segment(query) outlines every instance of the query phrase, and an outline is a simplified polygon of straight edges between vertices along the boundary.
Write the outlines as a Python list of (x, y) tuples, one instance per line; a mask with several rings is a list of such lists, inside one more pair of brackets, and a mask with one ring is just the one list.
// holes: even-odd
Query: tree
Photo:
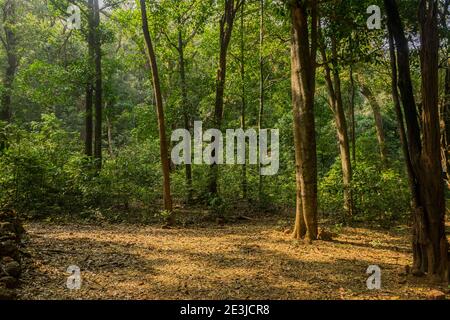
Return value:
[(100, 21), (100, 11), (99, 4), (98, 0), (94, 0), (94, 35), (95, 77), (95, 91), (94, 102), (95, 110), (94, 151), (94, 157), (96, 161), (96, 166), (99, 171), (102, 166), (102, 91), (102, 53), (101, 44)]
[[(15, 32), (15, 26), (17, 17), (16, 12), (17, 0), (6, 0), (1, 8), (2, 14), (3, 33), (0, 37), (0, 39), (6, 52), (7, 63), (3, 79), (3, 87), (0, 98), (0, 121), (11, 122), (11, 100), (14, 81), (19, 62), (17, 51), (17, 38)], [(1, 138), (0, 145), (0, 151), (5, 148), (6, 142)]]
[(290, 5), (292, 28), (291, 57), (291, 85), (294, 128), (296, 180), (297, 191), (296, 202), (296, 216), (293, 237), (298, 238), (306, 237), (310, 241), (316, 239), (318, 234), (317, 217), (317, 163), (315, 129), (314, 105), (317, 45), (318, 18), (317, 13), (317, 0), (311, 0), (307, 1), (291, 0)]
[[(325, 41), (321, 31), (321, 41), (320, 48), (325, 74), (325, 78), (328, 92), (329, 104), (332, 110), (334, 116), (339, 144), (340, 156), (342, 169), (344, 192), (344, 211), (349, 218), (353, 215), (354, 209), (353, 196), (351, 187), (352, 175), (352, 170), (350, 154), (350, 145), (348, 135), (348, 131), (343, 102), (341, 86), (341, 81), (338, 62), (338, 41), (335, 35), (331, 35), (330, 39), (331, 45), (331, 57), (328, 57), (326, 52)], [(332, 66), (331, 68), (327, 61), (331, 61)]]
[(373, 93), (367, 85), (360, 80), (359, 84), (361, 91), (363, 95), (368, 101), (372, 109), (374, 117), (377, 139), (379, 147), (380, 156), (383, 163), (386, 164), (387, 158), (387, 152), (385, 139), (385, 135), (383, 125), (383, 121), (380, 109), (380, 105), (377, 100)]
[(421, 50), (420, 55), (422, 82), (421, 80), (422, 106), (421, 124), (419, 127), (417, 107), (414, 96), (410, 72), (409, 50), (397, 5), (396, 0), (384, 0), (388, 21), (388, 30), (396, 45), (396, 61), (398, 69), (398, 83), (407, 129), (407, 141), (411, 165), (414, 191), (413, 234), (413, 274), (422, 275), (426, 273), (443, 281), (448, 281), (448, 245), (445, 233), (445, 209), (444, 190), (440, 157), (440, 141), (438, 103), (438, 57), (439, 43), (437, 14), (438, 10), (438, 0), (421, 0), (419, 4), (419, 18)]
[[(220, 47), (219, 58), (216, 81), (216, 89), (214, 109), (214, 115), (213, 124), (215, 128), (220, 129), (222, 124), (224, 100), (224, 94), (226, 77), (227, 61), (227, 54), (229, 45), (231, 38), (235, 17), (237, 12), (245, 0), (225, 0), (224, 5), (224, 12), (220, 20), (220, 36), (219, 43)], [(217, 195), (217, 188), (218, 170), (217, 163), (213, 162), (211, 166), (210, 178), (208, 190), (210, 194)]]
[(94, 80), (93, 73), (94, 75), (95, 55), (95, 25), (94, 0), (88, 0), (88, 15), (87, 19), (88, 23), (88, 34), (87, 38), (88, 46), (88, 64), (87, 80), (85, 96), (85, 154), (89, 157), (93, 155), (93, 106), (94, 84)]
[(170, 224), (174, 222), (172, 212), (173, 211), (170, 184), (170, 168), (166, 135), (164, 112), (161, 88), (155, 51), (154, 51), (148, 25), (146, 4), (146, 0), (140, 0), (142, 27), (144, 38), (147, 50), (146, 53), (151, 68), (153, 88), (157, 112), (160, 143), (160, 153), (163, 176), (163, 194), (164, 210), (169, 213), (168, 223)]

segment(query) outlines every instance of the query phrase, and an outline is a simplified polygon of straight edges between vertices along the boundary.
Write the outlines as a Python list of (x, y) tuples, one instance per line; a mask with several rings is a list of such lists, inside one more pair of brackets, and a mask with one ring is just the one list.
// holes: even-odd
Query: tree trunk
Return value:
[[(237, 11), (242, 4), (242, 0), (225, 0), (225, 4), (224, 13), (220, 20), (220, 42), (219, 65), (217, 72), (216, 83), (216, 89), (213, 124), (215, 129), (220, 129), (222, 124), (224, 97), (224, 92), (226, 76), (227, 58), (227, 53), (232, 33), (235, 16)], [(217, 163), (213, 163), (211, 166), (210, 176), (208, 190), (210, 194), (217, 195), (218, 191), (217, 187), (218, 171)]]
[[(246, 95), (245, 80), (245, 56), (244, 49), (245, 51), (244, 26), (244, 3), (241, 8), (240, 33), (240, 68), (242, 85), (241, 92), (241, 127), (244, 132), (246, 129), (245, 116), (246, 110), (246, 98), (245, 93)], [(243, 200), (247, 198), (247, 184), (246, 161), (242, 166), (242, 176), (241, 180)]]
[(384, 165), (387, 161), (387, 153), (383, 123), (382, 117), (381, 115), (380, 106), (376, 98), (373, 94), (369, 87), (367, 87), (364, 83), (360, 82), (359, 84), (361, 89), (361, 92), (368, 101), (372, 109), (374, 117), (377, 138), (381, 160)]
[(408, 181), (411, 194), (411, 198), (412, 208), (416, 208), (417, 204), (416, 197), (416, 192), (414, 174), (412, 166), (411, 159), (409, 152), (405, 126), (404, 121), (403, 113), (401, 108), (399, 95), (398, 90), (397, 64), (394, 44), (394, 40), (392, 36), (391, 32), (389, 32), (389, 50), (390, 54), (391, 74), (391, 86), (392, 94), (397, 121), (398, 129), (399, 134), (403, 153), (405, 160), (406, 169), (408, 177)]
[[(292, 0), (291, 5), (292, 29), (293, 33), (291, 47), (292, 96), (294, 119), (294, 131), (296, 155), (296, 173), (299, 181), (297, 185), (297, 199), (296, 222), (294, 232), (295, 237), (303, 237), (303, 232), (309, 241), (317, 239), (318, 230), (317, 219), (317, 164), (314, 107), (316, 62), (317, 36), (317, 28), (318, 24), (316, 0), (306, 1)], [(305, 228), (302, 227), (304, 221)]]
[(89, 157), (93, 156), (93, 97), (94, 91), (93, 82), (93, 78), (95, 62), (95, 31), (94, 26), (95, 22), (94, 5), (93, 0), (89, 0), (88, 3), (88, 69), (86, 89), (85, 98), (85, 155)]
[[(263, 52), (264, 46), (264, 0), (260, 0), (260, 19), (259, 42), (259, 101), (258, 124), (258, 135), (262, 128), (264, 109), (264, 50)], [(262, 200), (263, 192), (263, 176), (260, 174), (259, 175), (258, 196), (260, 201)], [(260, 173), (261, 167), (259, 160), (258, 163), (258, 173)]]
[(395, 41), (397, 52), (397, 57), (399, 85), (407, 126), (410, 157), (414, 176), (416, 205), (413, 215), (413, 274), (420, 275), (425, 273), (442, 281), (448, 281), (448, 245), (445, 233), (445, 204), (440, 155), (439, 120), (438, 107), (438, 59), (439, 41), (437, 23), (438, 2), (434, 0), (421, 0), (419, 7), (419, 17), (421, 49), (420, 55), (422, 82), (422, 111), (421, 132), (417, 118), (417, 108), (413, 94), (409, 65), (409, 50), (397, 6), (396, 0), (384, 0), (387, 13), (389, 30)]
[(95, 129), (94, 133), (95, 137), (94, 146), (94, 157), (96, 161), (96, 166), (97, 170), (101, 170), (102, 164), (102, 60), (101, 53), (100, 24), (100, 13), (98, 0), (94, 0), (94, 19), (95, 23), (94, 25), (95, 35), (94, 39), (95, 48), (94, 46), (95, 58), (95, 95), (94, 99), (95, 111)]
[[(18, 65), (18, 61), (16, 43), (16, 36), (14, 32), (14, 26), (16, 23), (16, 7), (15, 0), (7, 0), (3, 5), (3, 21), (4, 37), (2, 37), (2, 42), (5, 50), (7, 63), (3, 80), (3, 89), (0, 100), (0, 120), (7, 122), (11, 122), (11, 99), (14, 81)], [(1, 149), (5, 148), (5, 141), (1, 141)]]
[[(183, 36), (181, 27), (181, 23), (178, 32), (178, 44), (179, 64), (179, 68), (181, 84), (182, 104), (183, 113), (184, 127), (186, 130), (190, 131), (190, 120), (188, 103), (187, 92), (187, 86), (185, 69), (184, 48)], [(193, 191), (192, 182), (192, 168), (191, 164), (185, 163), (185, 176), (187, 189), (186, 202), (188, 203), (192, 202)]]
[(353, 68), (354, 67), (350, 66), (349, 77), (350, 75), (350, 107), (351, 121), (352, 127), (351, 131), (352, 149), (352, 157), (353, 165), (355, 168), (356, 164), (356, 131), (355, 110), (355, 84), (353, 72)]
[(172, 211), (173, 211), (170, 187), (170, 171), (167, 142), (166, 137), (164, 113), (160, 82), (156, 58), (148, 26), (146, 5), (145, 0), (140, 0), (141, 13), (143, 34), (144, 34), (144, 38), (147, 49), (147, 57), (149, 61), (152, 73), (153, 88), (156, 104), (158, 119), (160, 142), (160, 152), (163, 177), (163, 194), (164, 210), (170, 214), (169, 216), (168, 223), (170, 224), (174, 222)]
[[(325, 78), (327, 85), (329, 103), (334, 115), (339, 145), (343, 178), (344, 196), (344, 211), (347, 217), (351, 217), (354, 211), (353, 196), (351, 188), (352, 172), (349, 142), (347, 127), (341, 92), (341, 85), (339, 73), (337, 66), (337, 48), (336, 41), (333, 37), (331, 40), (332, 45), (333, 67), (333, 71), (327, 63), (324, 64), (325, 72)], [(323, 42), (320, 47), (323, 62), (328, 60), (327, 59), (324, 42)]]

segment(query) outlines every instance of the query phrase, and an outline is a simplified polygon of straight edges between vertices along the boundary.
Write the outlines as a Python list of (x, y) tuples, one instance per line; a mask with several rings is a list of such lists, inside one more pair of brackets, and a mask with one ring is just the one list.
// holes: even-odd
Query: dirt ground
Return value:
[[(405, 274), (405, 266), (411, 263), (408, 232), (406, 228), (387, 231), (359, 228), (343, 228), (332, 242), (318, 241), (311, 244), (296, 241), (278, 227), (276, 221), (264, 219), (223, 226), (212, 225), (205, 227), (163, 229), (156, 226), (145, 226), (125, 224), (104, 224), (90, 225), (31, 223), (25, 225), (29, 235), (25, 269), (18, 294), (20, 299), (428, 299), (436, 287), (449, 294), (448, 288), (440, 288), (421, 279)], [(381, 290), (368, 290), (366, 284), (367, 277), (366, 270), (369, 265), (378, 265), (381, 269)], [(67, 268), (71, 265), (80, 266), (82, 279), (81, 290), (66, 289)]]

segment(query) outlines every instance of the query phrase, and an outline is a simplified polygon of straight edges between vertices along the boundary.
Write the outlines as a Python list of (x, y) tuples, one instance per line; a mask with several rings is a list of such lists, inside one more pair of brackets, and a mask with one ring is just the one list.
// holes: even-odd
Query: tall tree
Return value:
[(170, 185), (170, 168), (166, 135), (164, 111), (163, 104), (160, 81), (156, 57), (151, 38), (148, 25), (146, 4), (146, 0), (140, 0), (142, 27), (144, 38), (147, 50), (146, 53), (151, 68), (153, 88), (155, 98), (158, 120), (160, 144), (160, 153), (163, 177), (163, 194), (164, 210), (169, 213), (168, 223), (171, 224), (175, 221), (172, 214), (173, 209)]
[(409, 50), (397, 5), (396, 0), (384, 0), (388, 21), (389, 32), (395, 41), (398, 72), (398, 82), (407, 128), (407, 139), (414, 182), (414, 202), (415, 206), (413, 214), (413, 274), (420, 275), (425, 273), (442, 281), (448, 281), (448, 244), (445, 232), (445, 211), (444, 188), (442, 177), (442, 168), (440, 160), (440, 142), (438, 100), (438, 53), (439, 47), (438, 24), (438, 0), (420, 0), (419, 11), (420, 41), (421, 45), (420, 56), (422, 81), (421, 82), (422, 107), (421, 126), (419, 126), (417, 107), (413, 93), (409, 61)]
[(3, 81), (3, 88), (0, 99), (0, 120), (10, 122), (11, 118), (11, 99), (14, 80), (18, 66), (17, 43), (17, 38), (15, 32), (15, 27), (17, 19), (16, 10), (17, 0), (5, 0), (1, 8), (2, 12), (2, 17), (3, 33), (0, 38), (6, 53), (7, 62), (6, 67), (2, 81)]
[[(241, 127), (244, 132), (246, 129), (246, 95), (245, 72), (245, 40), (244, 35), (245, 37), (244, 24), (244, 2), (241, 7), (240, 28), (240, 60), (241, 86)], [(246, 199), (247, 197), (247, 169), (245, 161), (242, 167), (242, 175), (241, 179), (242, 191), (243, 198)]]
[[(220, 47), (219, 58), (216, 81), (216, 89), (214, 109), (214, 115), (213, 124), (215, 128), (220, 129), (222, 124), (224, 100), (224, 93), (226, 77), (227, 59), (227, 54), (229, 45), (231, 38), (235, 17), (237, 12), (245, 0), (224, 0), (224, 12), (220, 20), (220, 35), (219, 43)], [(213, 163), (211, 166), (210, 178), (208, 190), (210, 194), (216, 195), (218, 191), (217, 189), (218, 169), (217, 163)]]
[[(325, 73), (325, 78), (328, 92), (329, 104), (332, 110), (334, 116), (339, 144), (340, 156), (342, 169), (344, 192), (344, 210), (347, 216), (352, 217), (354, 209), (353, 196), (351, 187), (352, 175), (352, 170), (350, 154), (350, 147), (347, 124), (343, 102), (341, 86), (341, 80), (339, 71), (338, 42), (335, 35), (330, 35), (331, 49), (330, 47), (331, 55), (330, 57), (327, 56), (324, 37), (321, 31), (321, 37), (320, 50), (323, 62)], [(328, 61), (331, 61), (332, 66), (329, 65)]]
[(88, 24), (88, 33), (87, 37), (88, 47), (88, 66), (86, 90), (85, 95), (85, 154), (89, 157), (93, 155), (93, 104), (94, 84), (94, 80), (95, 50), (95, 25), (94, 0), (88, 0), (88, 14), (87, 18)]
[[(265, 3), (264, 0), (260, 0), (260, 15), (259, 38), (259, 102), (258, 123), (258, 127), (259, 133), (262, 128), (263, 123), (264, 107), (264, 94), (265, 96), (264, 87), (265, 83), (264, 82), (264, 7)], [(259, 182), (258, 191), (259, 199), (262, 200), (263, 188), (263, 176), (259, 174)], [(261, 165), (258, 161), (258, 171), (260, 173)]]
[(317, 217), (317, 163), (314, 106), (316, 69), (318, 19), (317, 10), (317, 0), (291, 0), (290, 5), (292, 28), (291, 55), (291, 84), (294, 130), (296, 165), (297, 197), (295, 226), (293, 235), (296, 239), (306, 237), (310, 241), (316, 239), (318, 234)]
[(95, 67), (95, 94), (94, 98), (95, 112), (95, 129), (94, 134), (95, 138), (94, 145), (94, 156), (96, 160), (96, 166), (99, 171), (102, 166), (102, 91), (102, 53), (101, 44), (100, 21), (100, 13), (99, 2), (98, 0), (94, 0), (94, 45)]

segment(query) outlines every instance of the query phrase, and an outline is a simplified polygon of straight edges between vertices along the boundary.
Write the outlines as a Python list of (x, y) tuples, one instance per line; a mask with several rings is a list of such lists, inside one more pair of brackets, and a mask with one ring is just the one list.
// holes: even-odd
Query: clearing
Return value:
[[(295, 241), (279, 227), (275, 219), (262, 219), (222, 226), (214, 225), (197, 227), (165, 229), (155, 226), (101, 223), (88, 225), (39, 223), (29, 223), (25, 226), (29, 235), (25, 268), (18, 294), (20, 299), (424, 299), (429, 298), (433, 288), (449, 293), (446, 288), (431, 285), (424, 280), (405, 274), (405, 266), (411, 264), (408, 228), (396, 228), (391, 231), (362, 228), (343, 228), (332, 242), (318, 241), (311, 244)], [(382, 271), (382, 286), (380, 290), (368, 290), (366, 284), (367, 277), (366, 270), (369, 265), (379, 265)], [(82, 284), (79, 290), (66, 289), (67, 269), (70, 265), (78, 265), (81, 270)]]

